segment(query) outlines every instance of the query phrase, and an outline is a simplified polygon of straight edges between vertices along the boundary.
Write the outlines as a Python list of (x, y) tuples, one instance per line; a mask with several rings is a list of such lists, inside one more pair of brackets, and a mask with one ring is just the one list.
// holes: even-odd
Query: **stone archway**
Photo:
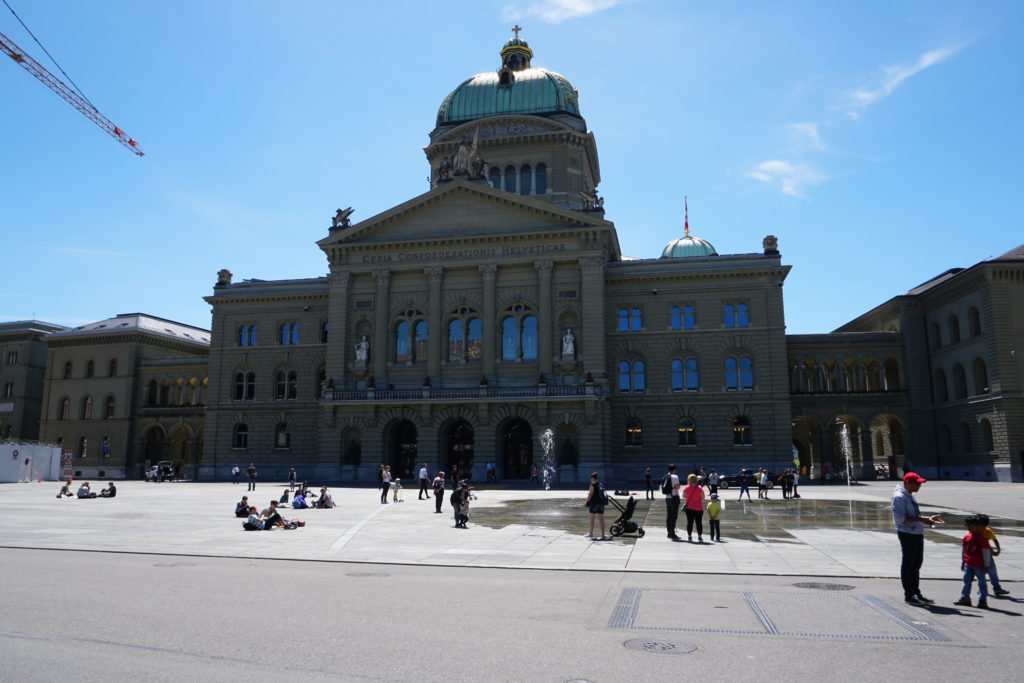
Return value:
[(467, 421), (460, 419), (451, 422), (445, 430), (443, 440), (445, 450), (442, 462), (446, 472), (453, 473), (459, 478), (471, 478), (475, 455), (474, 451), (475, 445), (475, 433), (473, 428)]
[(901, 421), (895, 416), (890, 414), (883, 414), (875, 417), (871, 420), (869, 427), (871, 437), (872, 459), (875, 465), (885, 465), (889, 479), (894, 480), (898, 478), (898, 473), (904, 469), (905, 460), (904, 432)]
[(394, 423), (388, 433), (388, 456), (387, 461), (391, 466), (393, 477), (407, 479), (411, 485), (418, 458), (418, 431), (416, 427), (411, 421), (403, 419)]
[[(836, 415), (829, 425), (829, 439), (831, 446), (831, 469), (834, 477), (843, 480), (849, 478), (858, 479), (867, 476), (873, 477), (873, 468), (870, 464), (870, 454), (864, 452), (863, 443), (863, 431), (860, 420), (854, 416), (846, 414)], [(865, 471), (870, 465), (871, 473)]]
[(146, 469), (159, 461), (165, 459), (164, 454), (165, 434), (163, 428), (158, 425), (152, 425), (145, 433), (143, 439), (143, 449)]
[(169, 436), (170, 446), (168, 459), (172, 461), (177, 477), (189, 477), (194, 464), (193, 435), (191, 428), (185, 424), (177, 424), (171, 430)]
[(499, 450), (504, 471), (503, 476), (509, 479), (524, 479), (530, 477), (533, 464), (533, 431), (526, 419), (518, 418), (512, 418), (502, 424), (499, 430)]
[(821, 476), (821, 427), (818, 419), (810, 415), (798, 415), (792, 421), (792, 440), (799, 462), (800, 477), (807, 479), (814, 479)]

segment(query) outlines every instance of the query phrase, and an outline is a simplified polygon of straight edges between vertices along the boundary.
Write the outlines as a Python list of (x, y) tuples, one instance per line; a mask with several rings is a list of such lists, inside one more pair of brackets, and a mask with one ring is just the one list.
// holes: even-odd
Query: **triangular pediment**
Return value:
[(465, 180), (453, 180), (406, 202), (349, 227), (339, 229), (317, 243), (323, 249), (359, 244), (432, 240), (453, 240), (564, 229), (613, 228), (598, 212), (581, 212), (559, 207), (547, 202), (494, 189), (486, 185)]

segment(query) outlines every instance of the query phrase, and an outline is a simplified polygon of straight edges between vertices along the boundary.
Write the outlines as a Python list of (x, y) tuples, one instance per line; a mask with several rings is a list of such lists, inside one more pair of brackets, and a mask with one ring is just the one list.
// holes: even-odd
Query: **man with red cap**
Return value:
[(923, 562), (924, 524), (931, 526), (945, 523), (938, 514), (922, 518), (918, 504), (913, 496), (927, 480), (913, 472), (907, 472), (903, 478), (903, 487), (897, 487), (892, 498), (891, 509), (902, 551), (901, 578), (906, 603), (914, 605), (926, 605), (934, 602), (921, 594), (919, 584), (920, 569)]

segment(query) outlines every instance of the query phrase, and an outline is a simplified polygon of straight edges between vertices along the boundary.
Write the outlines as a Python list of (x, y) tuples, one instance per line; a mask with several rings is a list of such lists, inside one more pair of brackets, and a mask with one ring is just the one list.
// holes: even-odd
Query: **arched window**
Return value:
[(147, 397), (146, 406), (152, 407), (157, 405), (158, 393), (158, 385), (156, 379), (152, 379), (148, 382), (147, 389)]
[(70, 420), (70, 399), (64, 398), (61, 402), (58, 417), (59, 420)]
[(942, 343), (941, 338), (940, 325), (936, 322), (932, 322), (930, 326), (930, 345), (933, 350), (941, 348)]
[(501, 323), (502, 337), (502, 359), (510, 361), (522, 360), (527, 361), (536, 360), (538, 351), (537, 320), (531, 309), (523, 304), (516, 304), (507, 308)]
[(290, 448), (290, 434), (286, 423), (277, 423), (275, 430), (275, 436), (274, 447), (278, 449), (285, 449)]
[(737, 416), (733, 422), (733, 445), (742, 446), (752, 445), (752, 433), (751, 424), (749, 418), (745, 416)]
[(170, 381), (167, 379), (162, 379), (159, 390), (159, 397), (158, 401), (159, 405), (164, 406), (168, 405), (170, 402)]
[(299, 343), (299, 324), (297, 323), (286, 323), (279, 326), (279, 336), (281, 345), (293, 345)]
[(937, 402), (948, 402), (949, 398), (948, 383), (946, 375), (942, 369), (937, 369), (935, 376), (935, 394)]
[(105, 411), (105, 419), (114, 419), (115, 415), (116, 400), (114, 396), (110, 396), (106, 397), (104, 413)]
[(682, 313), (681, 308), (677, 306), (673, 306), (670, 310), (670, 330), (682, 330)]
[(249, 337), (248, 336), (249, 327), (245, 325), (238, 327), (238, 346), (247, 346)]
[(285, 370), (278, 370), (275, 374), (275, 379), (274, 400), (284, 400), (286, 395), (287, 387), (287, 380)]
[(960, 436), (960, 445), (963, 452), (968, 453), (972, 451), (971, 433), (969, 424), (965, 421), (961, 421), (959, 426)]
[(976, 358), (973, 363), (974, 385), (974, 393), (977, 395), (989, 393), (990, 391), (987, 373), (987, 366), (981, 358)]
[(533, 177), (531, 165), (523, 165), (520, 170), (520, 195), (529, 195), (532, 193)]
[(968, 320), (970, 337), (973, 337), (981, 335), (981, 324), (979, 310), (973, 306), (968, 309)]
[(491, 187), (497, 189), (501, 189), (501, 170), (496, 167), (491, 167), (489, 171), (489, 179)]
[(88, 439), (84, 436), (79, 439), (78, 453), (78, 457), (83, 458), (88, 458)]
[(953, 446), (951, 430), (949, 426), (943, 423), (940, 430), (943, 451), (948, 454), (953, 452)]
[(516, 191), (516, 169), (512, 166), (506, 166), (505, 172), (504, 187), (505, 191), (515, 193)]
[(81, 419), (86, 420), (92, 419), (92, 410), (93, 402), (91, 396), (87, 395), (82, 402)]
[(995, 450), (991, 423), (988, 419), (984, 418), (981, 420), (982, 446), (984, 451), (991, 451)]
[(395, 363), (411, 364), (417, 362), (421, 363), (426, 361), (428, 338), (428, 328), (426, 319), (422, 312), (414, 308), (409, 308), (402, 313), (393, 327), (394, 333)]
[(677, 446), (697, 446), (696, 427), (696, 422), (691, 418), (687, 417), (680, 420), (677, 428), (678, 434)]
[(725, 359), (724, 367), (725, 369), (725, 386), (727, 390), (752, 390), (754, 385), (753, 374), (752, 360), (749, 356), (735, 357), (730, 356)]
[(95, 364), (93, 360), (89, 360), (87, 363), (86, 372), (86, 377), (89, 378), (93, 377), (95, 373)]
[(256, 323), (249, 326), (249, 332), (248, 345), (253, 346), (257, 346), (257, 327)]
[(688, 330), (695, 329), (695, 310), (693, 306), (684, 306), (683, 311), (683, 329)]
[(636, 360), (634, 361), (621, 361), (618, 366), (619, 370), (618, 375), (619, 392), (642, 392), (646, 390), (645, 377), (645, 366), (643, 361)]
[(955, 364), (953, 369), (954, 377), (954, 398), (959, 399), (966, 398), (967, 394), (967, 387), (965, 371), (962, 365), (958, 363)]
[(643, 429), (641, 421), (635, 417), (626, 419), (624, 446), (643, 446)]
[(683, 391), (683, 361), (678, 359), (673, 359), (670, 363), (670, 383), (672, 391)]
[(232, 447), (238, 449), (246, 449), (248, 446), (248, 426), (245, 424), (235, 424), (233, 432), (233, 436)]
[(954, 343), (959, 342), (961, 338), (959, 321), (957, 315), (951, 315), (948, 320), (948, 326), (950, 341), (950, 343)]
[(884, 372), (885, 384), (884, 389), (887, 391), (899, 391), (901, 387), (899, 376), (899, 368), (898, 363), (894, 358), (889, 358), (884, 361)]
[(287, 400), (296, 400), (298, 396), (297, 375), (297, 371), (292, 370), (288, 372), (287, 381)]
[(449, 362), (461, 362), (473, 360), (480, 360), (482, 356), (482, 325), (480, 320), (469, 307), (459, 307), (458, 313), (461, 317), (453, 319), (449, 322), (448, 335), (448, 354)]
[(109, 365), (108, 376), (113, 377), (117, 376), (118, 365), (117, 358), (111, 358)]
[(547, 193), (547, 168), (544, 162), (536, 165), (535, 180), (535, 194), (540, 195)]
[(674, 359), (670, 365), (671, 386), (673, 391), (697, 391), (699, 388), (698, 364), (696, 358), (688, 358), (684, 360)]
[(395, 327), (395, 363), (407, 363), (411, 362), (409, 331), (409, 322), (402, 320)]
[(618, 331), (629, 331), (629, 310), (624, 308), (619, 310), (617, 319), (618, 321)]
[(67, 361), (64, 366), (63, 379), (70, 379), (72, 374), (73, 366), (71, 361)]

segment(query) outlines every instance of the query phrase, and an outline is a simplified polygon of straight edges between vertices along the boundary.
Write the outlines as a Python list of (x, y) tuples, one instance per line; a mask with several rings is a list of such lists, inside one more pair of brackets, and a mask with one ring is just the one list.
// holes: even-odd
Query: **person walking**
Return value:
[(995, 559), (1001, 552), (1001, 546), (996, 535), (989, 526), (991, 520), (987, 515), (978, 513), (978, 517), (981, 523), (984, 527), (983, 534), (989, 543), (991, 549), (990, 560), (988, 567), (988, 576), (993, 588), (993, 593), (998, 596), (1007, 595), (1010, 591), (1002, 588), (999, 578)]
[(680, 540), (675, 531), (678, 515), (680, 503), (680, 484), (679, 479), (676, 473), (676, 464), (670, 464), (666, 475), (662, 485), (662, 491), (666, 497), (666, 523), (667, 537), (672, 540)]
[[(599, 480), (597, 472), (592, 472), (590, 479), (590, 483), (587, 498), (583, 506), (588, 508), (589, 514), (589, 529), (587, 537), (595, 540), (606, 541), (605, 528), (604, 512), (607, 501), (607, 496)], [(593, 533), (595, 518), (598, 519), (601, 532), (600, 538), (594, 539)]]
[(654, 489), (654, 484), (652, 475), (652, 471), (650, 467), (645, 469), (645, 478), (646, 488), (645, 499), (655, 500)]
[(708, 476), (709, 494), (717, 494), (718, 490), (719, 476), (716, 469), (713, 468)]
[(378, 485), (378, 489), (382, 488), (383, 481), (383, 477), (384, 465), (380, 464), (378, 467), (377, 473)]
[(257, 475), (257, 471), (254, 463), (250, 463), (247, 469), (248, 485), (248, 491), (255, 491), (255, 486)]
[(387, 495), (390, 488), (390, 483), (392, 479), (391, 471), (389, 465), (383, 465), (381, 473), (381, 496), (380, 500), (382, 504), (388, 504)]
[(425, 499), (429, 500), (430, 496), (430, 492), (428, 490), (430, 483), (429, 475), (426, 463), (422, 463), (419, 472), (419, 477), (420, 489), (418, 495), (418, 499), (421, 500)]
[(698, 543), (703, 543), (703, 538), (704, 487), (700, 485), (698, 475), (690, 474), (687, 478), (687, 486), (683, 488), (682, 495), (685, 502), (685, 511), (687, 523), (688, 542), (692, 542), (692, 536), (694, 525), (696, 525), (698, 536)]
[(926, 517), (921, 516), (918, 504), (913, 496), (927, 480), (913, 472), (907, 472), (903, 478), (903, 487), (896, 486), (891, 502), (891, 510), (902, 552), (900, 575), (906, 603), (914, 605), (926, 605), (934, 602), (921, 594), (919, 583), (920, 579), (920, 569), (923, 562), (924, 538), (924, 524), (931, 526), (945, 523), (938, 514)]
[(445, 485), (445, 473), (441, 470), (433, 481), (433, 494), (435, 501), (435, 513), (440, 514), (443, 500)]
[(297, 476), (294, 468), (290, 468), (289, 475), (289, 491), (293, 493), (296, 483)]
[(231, 473), (233, 484), (238, 484), (238, 477), (240, 473), (240, 469), (236, 463), (231, 469)]

